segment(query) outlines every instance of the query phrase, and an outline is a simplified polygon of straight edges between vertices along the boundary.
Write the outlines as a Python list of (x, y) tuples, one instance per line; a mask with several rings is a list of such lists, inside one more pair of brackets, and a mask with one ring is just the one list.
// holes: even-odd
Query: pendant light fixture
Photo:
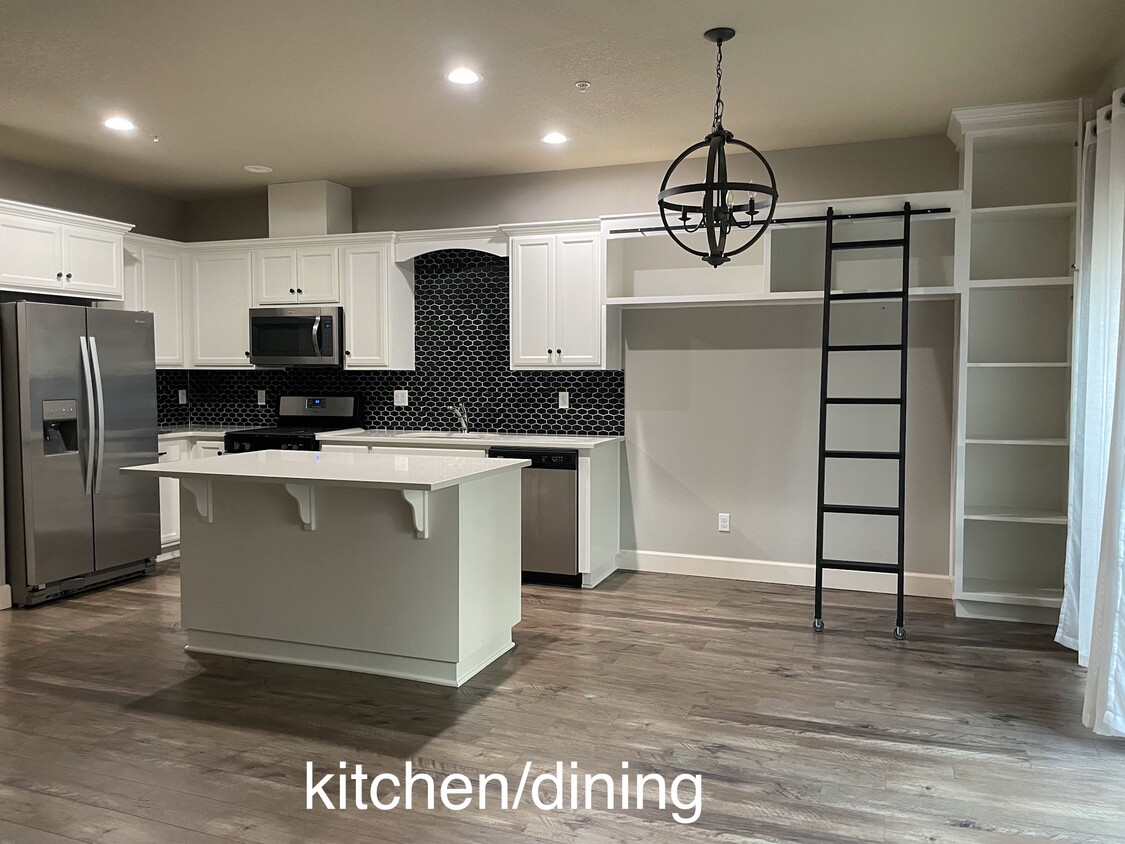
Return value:
[[(751, 145), (735, 138), (723, 125), (722, 72), (723, 44), (734, 38), (735, 30), (724, 27), (707, 30), (703, 37), (717, 45), (716, 72), (716, 98), (711, 132), (700, 142), (688, 147), (670, 164), (657, 195), (663, 227), (679, 246), (717, 268), (758, 241), (773, 220), (778, 196), (774, 174), (764, 156)], [(704, 178), (669, 187), (678, 168), (693, 154), (703, 149), (707, 150)], [(694, 248), (682, 235), (692, 235), (703, 229), (706, 235), (706, 250)], [(754, 171), (758, 175), (742, 180), (732, 180), (728, 174), (728, 163), (742, 171)], [(747, 241), (732, 248), (727, 236), (736, 231), (746, 231)], [(727, 149), (732, 146), (746, 150), (750, 155), (736, 155), (728, 162)]]

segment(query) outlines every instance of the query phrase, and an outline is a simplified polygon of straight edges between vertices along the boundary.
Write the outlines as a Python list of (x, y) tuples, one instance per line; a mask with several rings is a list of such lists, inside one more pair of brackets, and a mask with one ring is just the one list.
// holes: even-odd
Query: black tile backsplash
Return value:
[[(416, 371), (410, 372), (352, 372), (309, 369), (236, 371), (206, 370), (158, 372), (160, 424), (274, 425), (280, 394), (363, 393), (367, 427), (396, 427), (426, 429), (452, 429), (456, 423), (447, 406), (463, 401), (467, 407), (472, 430), (502, 433), (555, 433), (605, 435), (624, 435), (624, 374), (619, 371), (509, 371), (508, 259), (470, 250), (450, 250), (425, 254), (415, 260)], [(189, 418), (175, 400), (175, 391), (186, 385), (189, 390)], [(393, 407), (393, 390), (409, 390), (409, 407)], [(557, 409), (559, 390), (570, 391), (570, 410)], [(257, 407), (256, 390), (267, 390), (267, 406)]]
[(186, 425), (190, 423), (189, 404), (178, 404), (178, 390), (183, 389), (189, 389), (189, 372), (184, 370), (157, 370), (158, 424), (162, 427)]

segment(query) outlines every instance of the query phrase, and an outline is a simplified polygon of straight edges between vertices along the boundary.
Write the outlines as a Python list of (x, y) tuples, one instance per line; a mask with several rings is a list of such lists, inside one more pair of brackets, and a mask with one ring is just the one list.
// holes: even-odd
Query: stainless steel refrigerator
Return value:
[(2, 373), (7, 573), (15, 604), (29, 605), (152, 570), (154, 560), (160, 551), (158, 480), (120, 472), (120, 467), (157, 462), (157, 412), (152, 313), (21, 302), (0, 305), (0, 366)]

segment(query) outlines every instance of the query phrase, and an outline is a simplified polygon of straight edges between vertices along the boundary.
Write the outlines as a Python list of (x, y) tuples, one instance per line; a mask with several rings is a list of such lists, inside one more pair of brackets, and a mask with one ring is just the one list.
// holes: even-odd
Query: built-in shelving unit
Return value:
[(954, 575), (959, 614), (1047, 622), (1058, 616), (1065, 559), (1071, 331), (1080, 103), (1068, 101), (1027, 106), (956, 110), (951, 121), (950, 134), (961, 150), (967, 208), (962, 213), (959, 245), (965, 252), (957, 270), (966, 290), (961, 309), (961, 361), (958, 394)]
[[(606, 306), (613, 308), (694, 307), (769, 304), (819, 303), (823, 298), (825, 228), (822, 222), (787, 223), (787, 219), (821, 216), (831, 204), (836, 214), (899, 211), (906, 200), (916, 208), (952, 208), (951, 213), (919, 215), (912, 220), (910, 283), (913, 297), (938, 298), (956, 296), (954, 262), (956, 214), (961, 204), (961, 191), (923, 194), (778, 204), (776, 221), (757, 243), (716, 270), (680, 247), (659, 228), (659, 216), (649, 215), (602, 218), (606, 273)], [(896, 289), (901, 285), (901, 253), (895, 248), (841, 251), (834, 254), (834, 278), (837, 289), (851, 292)], [(841, 220), (834, 225), (837, 240), (893, 239), (901, 235), (901, 221), (896, 219)]]

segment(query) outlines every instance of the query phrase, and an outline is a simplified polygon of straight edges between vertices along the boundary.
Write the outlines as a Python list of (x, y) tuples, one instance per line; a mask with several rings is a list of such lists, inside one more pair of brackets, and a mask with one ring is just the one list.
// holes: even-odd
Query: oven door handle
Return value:
[(311, 331), (314, 354), (317, 358), (321, 357), (321, 349), (319, 339), (319, 334), (321, 322), (321, 316), (318, 315), (314, 318)]

